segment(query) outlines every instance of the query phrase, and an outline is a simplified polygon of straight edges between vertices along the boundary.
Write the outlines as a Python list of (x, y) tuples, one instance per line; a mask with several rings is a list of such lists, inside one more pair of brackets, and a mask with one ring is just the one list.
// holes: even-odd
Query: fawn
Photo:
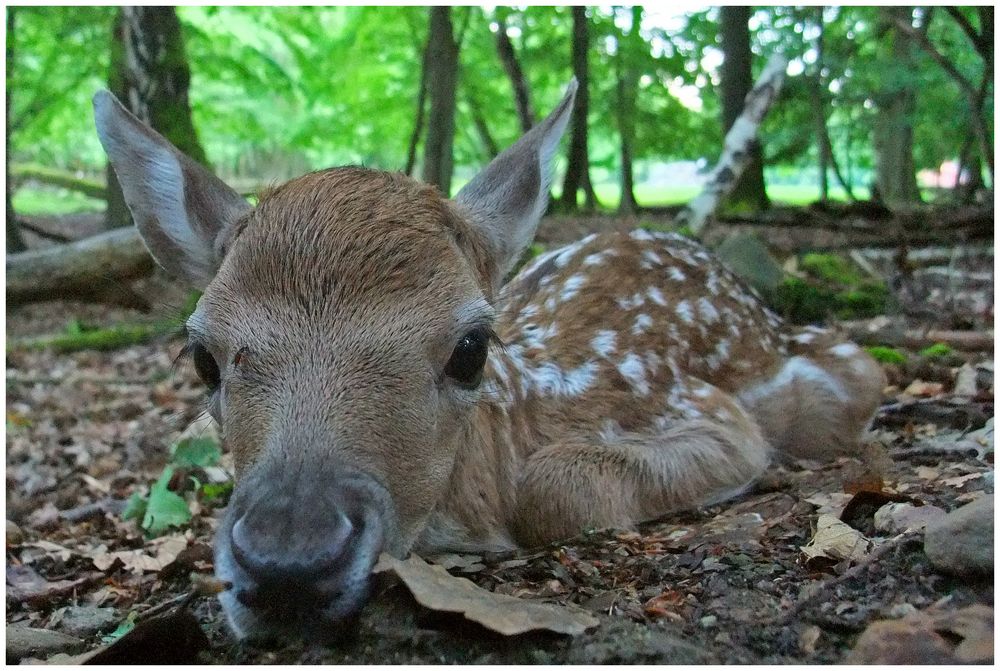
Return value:
[(255, 207), (124, 109), (111, 94), (99, 91), (94, 100), (97, 129), (143, 239), (159, 265), (205, 292), (186, 325), (190, 353), (236, 466), (236, 486), (216, 539), (216, 574), (234, 586), (220, 597), (230, 624), (239, 637), (286, 631), (320, 637), (364, 604), (371, 569), (379, 553), (504, 550), (555, 541), (590, 527), (625, 526), (735, 496), (762, 474), (776, 454), (819, 457), (854, 451), (879, 401), (884, 374), (865, 352), (821, 329), (790, 330), (737, 278), (695, 242), (676, 235), (636, 232), (596, 234), (538, 257), (508, 282), (503, 282), (531, 241), (548, 199), (552, 159), (569, 119), (576, 88), (575, 80), (556, 109), (466, 185), (453, 200), (401, 174), (348, 167), (313, 172), (263, 194)]

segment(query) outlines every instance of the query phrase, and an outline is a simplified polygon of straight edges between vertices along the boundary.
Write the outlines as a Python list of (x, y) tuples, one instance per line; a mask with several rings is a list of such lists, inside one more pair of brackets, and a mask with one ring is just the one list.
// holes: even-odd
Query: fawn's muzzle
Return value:
[(337, 623), (355, 615), (367, 598), (370, 571), (383, 546), (388, 501), (383, 488), (370, 476), (355, 473), (324, 477), (305, 468), (295, 475), (271, 478), (265, 470), (240, 481), (216, 539), (216, 571), (220, 578), (233, 584), (221, 601), (238, 636), (256, 636), (287, 633), (322, 639), (335, 636)]

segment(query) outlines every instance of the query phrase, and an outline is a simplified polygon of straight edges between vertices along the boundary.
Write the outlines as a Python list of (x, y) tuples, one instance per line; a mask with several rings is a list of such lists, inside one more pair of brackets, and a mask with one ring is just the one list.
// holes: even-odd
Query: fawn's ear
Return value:
[(563, 99), (551, 114), (498, 156), (457, 194), (455, 200), (471, 214), (473, 223), (484, 235), (490, 246), (499, 275), (495, 280), (499, 283), (517, 262), (522, 252), (533, 239), (537, 225), (547, 206), (552, 178), (552, 161), (561, 138), (569, 122), (577, 88), (575, 77), (569, 84)]
[(215, 242), (220, 232), (251, 207), (246, 200), (199, 164), (185, 156), (160, 135), (129, 112), (111, 93), (101, 90), (93, 98), (95, 119), (98, 135), (122, 188), (123, 194), (143, 241), (154, 258), (164, 269), (201, 290), (214, 278), (221, 260), (215, 250)]

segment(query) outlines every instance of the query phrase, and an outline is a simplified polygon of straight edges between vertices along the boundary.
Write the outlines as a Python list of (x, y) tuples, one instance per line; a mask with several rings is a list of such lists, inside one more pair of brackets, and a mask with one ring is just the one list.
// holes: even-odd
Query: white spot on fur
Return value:
[(632, 330), (632, 335), (638, 335), (642, 333), (647, 329), (652, 326), (653, 322), (652, 318), (643, 312), (636, 317)]
[(652, 234), (644, 229), (636, 229), (630, 232), (630, 236), (633, 240), (645, 242), (652, 241), (654, 238)]
[(647, 291), (650, 300), (658, 305), (666, 307), (667, 303), (662, 293), (659, 288), (654, 286), (655, 287), (650, 287)]
[(694, 311), (688, 300), (683, 300), (676, 305), (676, 313), (681, 320), (688, 324), (694, 323)]
[(583, 275), (576, 274), (567, 279), (564, 284), (560, 296), (560, 300), (567, 301), (574, 297), (585, 282), (587, 278)]
[(681, 269), (676, 266), (671, 266), (669, 269), (668, 274), (670, 278), (676, 281), (681, 282), (685, 281), (687, 277)]
[(591, 361), (566, 372), (553, 362), (547, 362), (534, 369), (525, 370), (525, 385), (526, 393), (532, 391), (541, 396), (577, 396), (588, 390), (595, 380), (598, 366), (595, 362)]
[(841, 343), (830, 348), (829, 351), (834, 355), (841, 358), (849, 358), (855, 356), (860, 350), (854, 343), (847, 342)]
[(583, 262), (583, 266), (591, 266), (600, 265), (609, 254), (608, 250), (596, 253), (586, 256)]
[(635, 354), (629, 351), (618, 366), (618, 370), (632, 385), (639, 394), (646, 395), (649, 393), (649, 385), (646, 380), (645, 367), (641, 358)]
[(601, 357), (609, 357), (615, 350), (617, 336), (617, 332), (609, 330), (603, 330), (598, 332), (596, 336), (591, 340), (591, 345), (597, 355)]
[(620, 309), (625, 310), (629, 310), (640, 307), (644, 304), (645, 300), (644, 296), (639, 293), (635, 293), (632, 297), (620, 298), (616, 301)]
[(789, 340), (797, 343), (806, 345), (812, 343), (816, 338), (816, 334), (807, 332), (805, 333), (800, 333), (790, 337)]
[(662, 265), (662, 260), (660, 256), (653, 251), (648, 249), (643, 251), (642, 255), (644, 260), (648, 261), (651, 264), (658, 265)]
[(713, 323), (719, 320), (720, 317), (719, 313), (712, 302), (707, 297), (701, 297), (698, 302), (698, 308), (702, 318), (709, 323)]

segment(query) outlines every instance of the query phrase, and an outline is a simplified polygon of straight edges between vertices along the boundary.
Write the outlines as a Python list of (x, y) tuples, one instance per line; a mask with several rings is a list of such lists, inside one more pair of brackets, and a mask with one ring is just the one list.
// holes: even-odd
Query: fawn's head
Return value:
[(94, 99), (97, 128), (143, 240), (160, 266), (205, 292), (187, 323), (188, 348), (209, 395), (209, 406), (236, 461), (236, 487), (216, 541), (216, 572), (234, 585), (222, 598), (231, 623), (240, 636), (287, 629), (320, 636), (330, 623), (353, 614), (364, 601), (370, 570), (380, 551), (406, 553), (446, 488), (463, 434), (479, 396), (479, 382), (491, 339), (494, 295), (532, 236), (547, 202), (552, 157), (569, 119), (576, 86), (574, 81), (556, 110), (480, 173), (452, 200), (401, 174), (346, 167), (312, 173), (263, 194), (255, 207), (124, 109), (112, 95), (101, 91)]

